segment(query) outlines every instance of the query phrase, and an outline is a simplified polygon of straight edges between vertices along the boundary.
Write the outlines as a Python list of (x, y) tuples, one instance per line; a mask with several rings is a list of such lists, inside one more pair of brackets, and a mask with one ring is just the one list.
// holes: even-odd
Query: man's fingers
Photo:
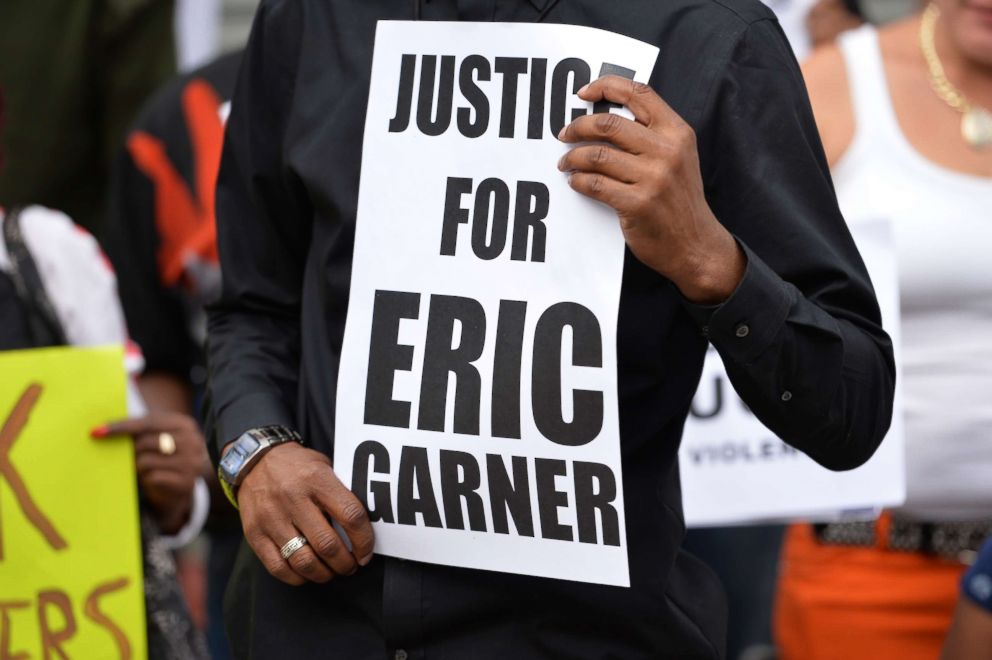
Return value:
[(289, 564), (295, 573), (299, 575), (308, 581), (318, 583), (325, 583), (330, 581), (334, 576), (330, 569), (316, 555), (309, 545), (301, 548), (292, 554), (288, 560)]
[(303, 585), (307, 581), (294, 571), (287, 562), (281, 556), (279, 549), (272, 540), (252, 530), (245, 529), (246, 539), (265, 568), (272, 576), (289, 585), (296, 586)]
[(558, 165), (559, 170), (569, 172), (579, 171), (584, 172), (599, 173), (626, 183), (635, 183), (638, 179), (637, 175), (640, 164), (637, 158), (627, 153), (605, 144), (579, 146), (571, 150), (562, 157)]
[(574, 172), (569, 177), (569, 185), (575, 190), (580, 193), (604, 203), (616, 210), (623, 208), (624, 202), (632, 196), (632, 185), (624, 183), (598, 173)]
[(331, 524), (317, 506), (311, 505), (294, 512), (293, 523), (308, 540), (309, 545), (321, 560), (331, 568), (336, 574), (345, 575), (352, 575), (358, 568), (356, 560)]
[(331, 479), (315, 485), (315, 495), (323, 508), (344, 530), (352, 546), (352, 555), (362, 567), (371, 561), (374, 544), (374, 534), (365, 507), (357, 497), (343, 485), (332, 470), (328, 470)]
[[(322, 583), (330, 581), (333, 577), (333, 573), (321, 560), (309, 545), (306, 545), (296, 551), (286, 560), (296, 574), (308, 581)], [(284, 519), (272, 518), (268, 527), (272, 530), (268, 534), (280, 552), (281, 558), (281, 548), (292, 539), (298, 536), (307, 536)]]
[(603, 142), (611, 144), (624, 151), (636, 155), (644, 153), (654, 136), (647, 128), (618, 114), (608, 113), (598, 113), (581, 116), (565, 126), (559, 137), (564, 143), (595, 142)]
[(679, 118), (678, 114), (648, 85), (613, 75), (601, 77), (579, 90), (578, 95), (583, 100), (595, 102), (605, 99), (626, 106), (633, 114), (637, 122), (648, 127), (654, 127)]

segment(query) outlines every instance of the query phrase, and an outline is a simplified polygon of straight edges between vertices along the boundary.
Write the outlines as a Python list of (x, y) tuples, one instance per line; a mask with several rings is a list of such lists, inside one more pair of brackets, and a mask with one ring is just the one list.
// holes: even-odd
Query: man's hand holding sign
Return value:
[[(272, 449), (248, 475), (238, 492), (238, 500), (246, 539), (270, 573), (287, 584), (298, 585), (308, 581), (323, 583), (338, 575), (350, 575), (371, 560), (374, 536), (365, 508), (355, 495), (344, 486), (335, 474), (326, 455), (292, 442)], [(301, 533), (309, 542), (286, 559), (281, 556), (280, 549), (286, 541)], [(342, 525), (352, 546), (351, 550), (331, 525), (328, 517)]]
[[(564, 127), (558, 138), (567, 143), (582, 143), (560, 159), (558, 168), (569, 173), (569, 183), (575, 190), (615, 209), (628, 246), (639, 259), (673, 281), (690, 301), (713, 304), (728, 298), (740, 280), (745, 267), (744, 255), (731, 235), (714, 217), (704, 197), (693, 131), (649, 86), (616, 76), (605, 76), (578, 90), (578, 97), (589, 102), (607, 101), (628, 107), (636, 121), (611, 113), (584, 114)], [(238, 494), (247, 540), (272, 575), (287, 583), (326, 582), (336, 575), (350, 575), (369, 562), (375, 537), (363, 503), (339, 481), (325, 455), (290, 442), (272, 450), (246, 478)], [(278, 552), (285, 540), (295, 537), (298, 529), (309, 543), (285, 559)], [(351, 552), (327, 519), (340, 521), (353, 545)]]
[(559, 169), (568, 172), (570, 185), (576, 190), (615, 209), (628, 246), (641, 261), (672, 281), (689, 301), (702, 304), (717, 304), (730, 296), (743, 276), (746, 258), (729, 232), (716, 220), (705, 199), (694, 132), (671, 107), (647, 85), (615, 76), (604, 76), (578, 91), (578, 97), (590, 102), (609, 101), (628, 107), (636, 122), (609, 112), (580, 116), (564, 128), (559, 137), (565, 143), (592, 143), (573, 148), (559, 161)]

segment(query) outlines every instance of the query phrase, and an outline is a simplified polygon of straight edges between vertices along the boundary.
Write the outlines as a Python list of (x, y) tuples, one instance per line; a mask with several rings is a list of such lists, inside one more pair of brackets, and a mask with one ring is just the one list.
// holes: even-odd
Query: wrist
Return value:
[(716, 305), (725, 302), (733, 293), (743, 279), (747, 263), (745, 254), (732, 235), (721, 227), (719, 235), (702, 250), (687, 260), (680, 273), (673, 281), (686, 299), (695, 304), (704, 305)]
[(264, 456), (275, 447), (285, 444), (299, 444), (303, 441), (297, 432), (282, 426), (268, 426), (249, 430), (223, 447), (218, 468), (218, 476), (222, 489), (229, 500), (237, 508), (237, 491), (249, 474)]

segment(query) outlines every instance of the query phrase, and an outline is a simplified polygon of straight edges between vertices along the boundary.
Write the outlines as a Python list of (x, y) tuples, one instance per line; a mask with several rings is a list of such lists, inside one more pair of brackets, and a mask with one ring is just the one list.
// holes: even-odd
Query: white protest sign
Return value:
[(629, 587), (620, 451), (616, 372), (616, 330), (625, 243), (613, 211), (574, 192), (555, 166), (567, 148), (555, 138), (563, 124), (593, 109), (574, 92), (606, 71), (647, 82), (659, 49), (625, 37), (595, 29), (559, 25), (382, 21), (377, 26), (363, 153), (352, 278), (337, 397), (335, 471), (369, 507), (379, 554), (442, 564)]
[[(704, 526), (793, 519), (837, 520), (847, 512), (862, 517), (880, 508), (902, 504), (905, 499), (904, 443), (901, 397), (897, 386), (891, 429), (874, 456), (864, 465), (849, 472), (832, 472), (780, 440), (755, 418), (734, 392), (718, 354), (711, 347), (684, 432), (680, 452), (680, 465), (685, 519), (688, 526)], [(897, 267), (891, 227), (887, 221), (869, 220), (852, 223), (851, 230), (872, 279), (882, 314), (884, 327), (891, 336), (898, 356), (899, 338), (899, 303)]]

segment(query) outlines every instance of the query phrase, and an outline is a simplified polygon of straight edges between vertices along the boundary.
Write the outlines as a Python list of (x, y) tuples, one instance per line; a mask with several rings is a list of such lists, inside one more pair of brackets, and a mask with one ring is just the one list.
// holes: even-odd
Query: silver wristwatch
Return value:
[(221, 484), (228, 498), (236, 505), (234, 492), (261, 457), (275, 446), (288, 442), (302, 442), (301, 435), (297, 432), (282, 426), (268, 426), (249, 430), (233, 441), (219, 463), (218, 474)]

